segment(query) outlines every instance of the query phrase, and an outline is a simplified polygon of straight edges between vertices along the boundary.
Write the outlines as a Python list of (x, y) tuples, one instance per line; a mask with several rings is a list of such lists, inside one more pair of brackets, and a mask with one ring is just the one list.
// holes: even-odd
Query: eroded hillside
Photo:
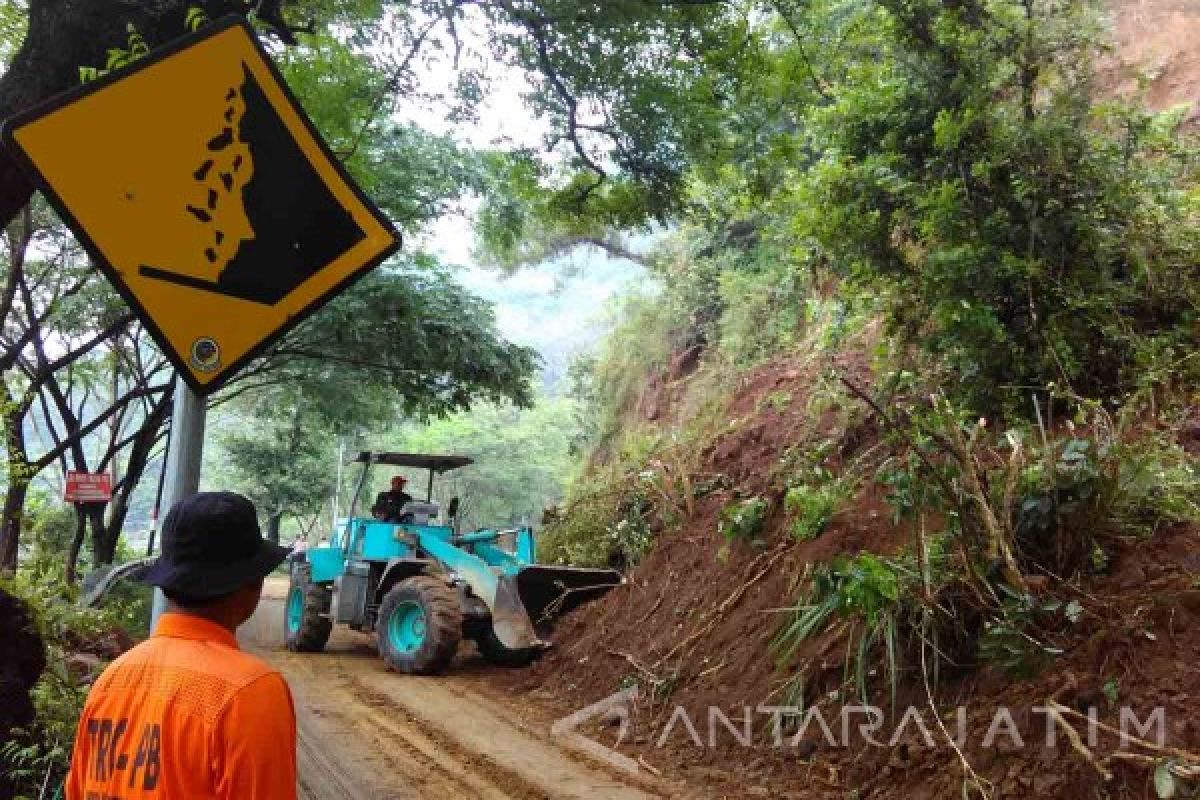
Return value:
[(1137, 90), (1138, 83), (1134, 75), (1138, 72), (1148, 80), (1146, 100), (1154, 108), (1160, 110), (1183, 104), (1191, 104), (1189, 119), (1193, 125), (1200, 121), (1200, 3), (1195, 0), (1111, 0), (1112, 5), (1117, 52), (1122, 60), (1131, 67), (1120, 82), (1121, 91), (1130, 92)]
[[(684, 797), (891, 798), (1049, 798), (1190, 796), (1200, 769), (1200, 730), (1191, 711), (1200, 681), (1200, 526), (1197, 522), (1197, 397), (1175, 364), (1122, 399), (1092, 401), (1058, 389), (1028, 390), (1021, 409), (986, 415), (947, 403), (969, 371), (911, 357), (921, 338), (901, 343), (870, 309), (875, 297), (846, 299), (829, 278), (789, 307), (786, 268), (771, 273), (748, 257), (745, 273), (721, 263), (721, 304), (693, 312), (661, 342), (646, 344), (652, 324), (620, 330), (627, 353), (667, 351), (657, 357), (621, 359), (616, 429), (603, 438), (590, 464), (594, 493), (579, 492), (554, 535), (565, 553), (633, 564), (625, 586), (568, 618), (556, 631), (557, 647), (533, 669), (510, 679), (532, 701), (564, 714), (634, 686), (627, 728), (618, 714), (599, 717), (585, 731), (647, 770), (673, 780)], [(1115, 63), (1100, 64), (1105, 91), (1143, 98), (1157, 111), (1191, 103), (1190, 124), (1200, 121), (1200, 3), (1193, 0), (1115, 0)], [(714, 238), (735, 258), (770, 251), (762, 215), (749, 211)], [(1161, 729), (1123, 740), (1121, 722), (1161, 714)], [(737, 363), (755, 337), (782, 343), (769, 357)], [(863, 704), (879, 709), (881, 724), (864, 735), (854, 709)], [(937, 235), (901, 254), (915, 272)], [(967, 290), (959, 307), (938, 308), (947, 318), (970, 314), (976, 299)], [(922, 714), (925, 727), (899, 724), (907, 709)], [(900, 223), (889, 231), (893, 242), (914, 235)], [(772, 725), (771, 708), (782, 715), (783, 741)], [(829, 721), (829, 731), (812, 724), (812, 711)], [(1029, 281), (1028, 306), (1042, 284)], [(705, 313), (722, 317), (704, 330)], [(916, 330), (931, 320), (902, 320)]]

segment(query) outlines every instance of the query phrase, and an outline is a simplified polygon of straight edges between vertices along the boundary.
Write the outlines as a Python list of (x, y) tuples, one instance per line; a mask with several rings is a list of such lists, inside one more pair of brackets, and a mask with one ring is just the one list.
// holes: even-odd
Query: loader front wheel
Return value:
[(318, 652), (324, 649), (332, 629), (332, 622), (329, 616), (331, 603), (329, 587), (311, 582), (309, 567), (296, 566), (293, 570), (292, 579), (285, 603), (285, 641), (288, 649), (294, 652)]
[(489, 624), (485, 632), (477, 636), (475, 640), (481, 656), (488, 662), (499, 666), (516, 668), (527, 666), (533, 662), (542, 651), (538, 648), (529, 648), (511, 649), (504, 645), (499, 639)]
[(434, 674), (444, 671), (455, 655), (462, 634), (462, 613), (457, 593), (438, 578), (429, 576), (414, 576), (399, 583), (386, 594), (380, 606), (376, 626), (379, 653), (389, 667), (401, 672), (413, 674)]

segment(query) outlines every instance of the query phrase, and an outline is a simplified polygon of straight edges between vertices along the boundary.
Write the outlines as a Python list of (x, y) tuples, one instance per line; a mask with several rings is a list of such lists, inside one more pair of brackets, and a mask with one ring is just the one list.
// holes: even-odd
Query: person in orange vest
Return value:
[(296, 722), (290, 690), (279, 671), (239, 649), (234, 631), (253, 614), (261, 595), (264, 578), (284, 560), (290, 549), (263, 540), (253, 503), (233, 492), (200, 493), (176, 504), (163, 523), (162, 553), (143, 580), (161, 588), (169, 602), (151, 637), (112, 662), (91, 688), (78, 725), (66, 788), (67, 800), (201, 800), (296, 800)]

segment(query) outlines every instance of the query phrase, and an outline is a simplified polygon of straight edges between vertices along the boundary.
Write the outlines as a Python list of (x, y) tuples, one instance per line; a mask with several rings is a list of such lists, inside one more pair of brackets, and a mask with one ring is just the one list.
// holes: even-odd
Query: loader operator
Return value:
[(297, 800), (296, 723), (289, 687), (276, 669), (239, 649), (234, 631), (252, 615), (259, 601), (265, 576), (284, 560), (288, 549), (262, 539), (254, 506), (246, 497), (230, 492), (199, 493), (176, 504), (164, 521), (161, 555), (144, 580), (161, 588), (169, 602), (151, 637), (113, 662), (93, 685), (80, 718), (66, 788), (66, 800), (200, 800)]
[(407, 480), (404, 476), (398, 475), (391, 478), (391, 487), (389, 491), (379, 493), (371, 510), (374, 518), (387, 522), (397, 523), (402, 522), (402, 510), (406, 504), (412, 502), (413, 498), (404, 491)]

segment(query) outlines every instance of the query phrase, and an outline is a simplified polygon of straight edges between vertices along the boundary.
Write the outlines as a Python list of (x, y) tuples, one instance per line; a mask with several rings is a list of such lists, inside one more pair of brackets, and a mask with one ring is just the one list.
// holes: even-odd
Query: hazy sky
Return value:
[[(542, 354), (548, 384), (560, 377), (572, 354), (593, 344), (603, 328), (604, 310), (613, 297), (644, 277), (643, 269), (628, 261), (615, 261), (592, 249), (581, 249), (567, 258), (523, 269), (511, 277), (476, 265), (470, 255), (474, 238), (470, 215), (477, 203), (468, 202), (463, 213), (446, 216), (430, 229), (422, 244), (450, 265), (460, 267), (459, 280), (474, 292), (495, 304), (498, 323), (503, 333), (513, 341), (537, 348)], [(492, 84), (475, 122), (447, 124), (441, 109), (409, 105), (397, 111), (398, 118), (438, 133), (450, 133), (460, 142), (479, 147), (498, 145), (543, 149), (547, 126), (527, 109), (521, 96), (531, 88), (530, 76), (518, 70), (501, 70), (491, 69)], [(422, 88), (446, 87), (451, 76), (426, 69), (420, 77)], [(476, 47), (483, 43), (475, 36)]]

